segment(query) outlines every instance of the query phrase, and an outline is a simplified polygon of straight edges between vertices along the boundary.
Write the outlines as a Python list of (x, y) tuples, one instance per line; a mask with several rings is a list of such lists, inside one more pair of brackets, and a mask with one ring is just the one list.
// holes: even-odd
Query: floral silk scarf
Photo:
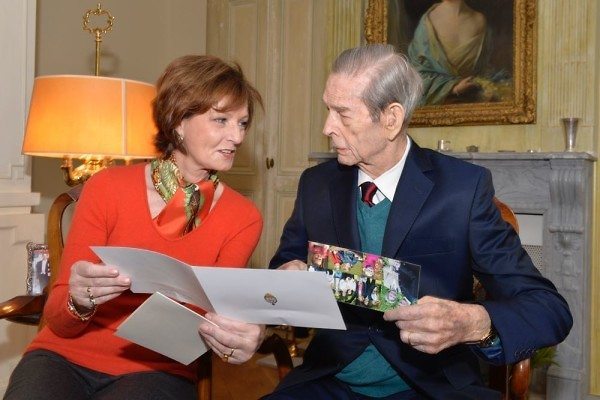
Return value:
[(154, 220), (160, 232), (167, 237), (176, 238), (185, 235), (201, 224), (208, 214), (213, 200), (215, 189), (219, 181), (217, 176), (214, 172), (210, 173), (208, 178), (197, 183), (189, 183), (184, 180), (174, 160), (170, 159), (153, 159), (150, 164), (152, 181), (156, 189), (166, 203), (165, 207)]

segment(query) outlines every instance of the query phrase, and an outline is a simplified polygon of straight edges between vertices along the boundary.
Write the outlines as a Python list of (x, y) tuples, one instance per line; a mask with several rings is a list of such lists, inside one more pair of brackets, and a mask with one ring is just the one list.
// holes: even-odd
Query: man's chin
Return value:
[(352, 157), (338, 153), (337, 157), (338, 163), (343, 165), (350, 166), (354, 165), (356, 164), (356, 160)]

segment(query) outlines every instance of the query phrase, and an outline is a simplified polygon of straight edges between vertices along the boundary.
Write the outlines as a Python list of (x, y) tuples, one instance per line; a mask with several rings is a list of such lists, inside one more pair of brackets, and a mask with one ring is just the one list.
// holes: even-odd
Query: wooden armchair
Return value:
[[(0, 303), (0, 319), (6, 319), (13, 322), (31, 325), (37, 325), (41, 328), (44, 324), (42, 313), (47, 296), (58, 274), (58, 269), (63, 249), (63, 216), (67, 207), (77, 201), (82, 187), (78, 186), (56, 198), (49, 212), (47, 235), (50, 265), (50, 280), (42, 295), (29, 295), (17, 296), (7, 301)], [(281, 337), (275, 333), (265, 339), (258, 352), (266, 354), (273, 353), (277, 364), (279, 380), (283, 378), (293, 367), (292, 360), (287, 346)], [(198, 396), (200, 400), (207, 400), (212, 398), (212, 352), (209, 352), (200, 357), (198, 364)]]

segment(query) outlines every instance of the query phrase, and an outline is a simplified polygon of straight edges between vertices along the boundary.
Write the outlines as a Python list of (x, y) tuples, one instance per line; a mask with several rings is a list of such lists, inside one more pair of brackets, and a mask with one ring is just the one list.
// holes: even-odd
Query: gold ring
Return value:
[(227, 356), (228, 357), (233, 357), (233, 355), (236, 349), (234, 348), (232, 348), (231, 351)]
[(224, 354), (223, 355), (223, 360), (226, 362), (228, 362), (229, 356), (230, 355)]
[(91, 292), (91, 288), (88, 286), (86, 289), (86, 290), (88, 294), (89, 300), (93, 309), (94, 308), (96, 307), (96, 302), (94, 297)]

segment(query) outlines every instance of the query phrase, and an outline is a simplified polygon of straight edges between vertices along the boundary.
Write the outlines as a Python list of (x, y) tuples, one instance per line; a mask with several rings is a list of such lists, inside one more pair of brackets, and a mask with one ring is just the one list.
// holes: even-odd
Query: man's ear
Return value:
[(386, 107), (382, 113), (381, 118), (383, 125), (387, 132), (388, 140), (394, 140), (398, 136), (402, 129), (404, 118), (405, 113), (404, 108), (401, 104), (395, 102), (390, 104)]

